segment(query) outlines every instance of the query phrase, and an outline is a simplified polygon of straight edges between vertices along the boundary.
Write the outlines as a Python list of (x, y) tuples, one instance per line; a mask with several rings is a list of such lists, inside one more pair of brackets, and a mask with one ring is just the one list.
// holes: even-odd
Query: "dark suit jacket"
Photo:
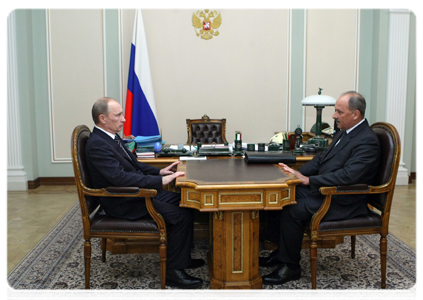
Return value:
[[(351, 185), (361, 183), (372, 184), (378, 168), (380, 153), (380, 147), (378, 138), (366, 120), (348, 134), (343, 136), (338, 145), (336, 144), (342, 134), (342, 130), (336, 134), (330, 146), (320, 154), (315, 156), (311, 161), (304, 165), (298, 170), (304, 175), (309, 177), (310, 187), (310, 193), (317, 194), (320, 187), (328, 186)], [(367, 215), (367, 197), (363, 195), (332, 196), (332, 204), (324, 220), (344, 219), (354, 217), (358, 215)], [(320, 207), (321, 203), (314, 198), (307, 203), (309, 209), (313, 212)]]
[[(126, 155), (115, 140), (99, 129), (94, 128), (87, 142), (85, 151), (88, 169), (94, 188), (103, 188), (113, 186), (125, 187), (126, 186), (137, 186), (142, 188), (162, 190), (162, 177), (159, 175), (160, 169), (137, 161), (136, 155), (126, 150), (130, 158)], [(108, 215), (118, 218), (134, 219), (142, 217), (148, 214), (143, 198), (112, 198), (102, 197), (101, 200), (102, 207)]]

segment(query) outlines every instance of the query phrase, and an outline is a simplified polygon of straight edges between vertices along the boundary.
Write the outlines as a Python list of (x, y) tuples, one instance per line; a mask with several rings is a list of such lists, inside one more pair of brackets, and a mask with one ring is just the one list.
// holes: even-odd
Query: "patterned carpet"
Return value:
[[(40, 289), (81, 290), (85, 285), (84, 272), (82, 227), (79, 206), (77, 203), (56, 226), (27, 256), (8, 276), (9, 285), (16, 290)], [(350, 244), (348, 238), (334, 249), (318, 249), (318, 256), (317, 285), (318, 289), (342, 290), (361, 289), (380, 289), (379, 235), (357, 236), (356, 247), (356, 259), (350, 259)], [(91, 282), (91, 289), (160, 289), (159, 265), (158, 254), (138, 254), (112, 255), (108, 253), (106, 263), (101, 262), (101, 255), (99, 239), (93, 239)], [(412, 288), (416, 282), (416, 251), (393, 236), (388, 235), (387, 289), (404, 290)], [(294, 281), (278, 286), (263, 285), (263, 289), (311, 289), (311, 283), (308, 250), (302, 250), (302, 276), (300, 280)], [(194, 258), (202, 258), (206, 260), (206, 254), (209, 248), (207, 240), (195, 240), (195, 247), (192, 252)], [(200, 277), (205, 281), (201, 289), (209, 289), (208, 265), (198, 269), (186, 271), (192, 275)], [(271, 273), (272, 268), (260, 268), (261, 275)], [(260, 255), (268, 255), (268, 251), (262, 250)]]

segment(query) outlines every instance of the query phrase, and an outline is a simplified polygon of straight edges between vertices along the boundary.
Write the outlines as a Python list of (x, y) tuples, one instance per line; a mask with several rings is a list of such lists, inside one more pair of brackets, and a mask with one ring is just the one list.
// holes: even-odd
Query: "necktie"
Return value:
[(115, 140), (118, 144), (122, 150), (130, 160), (131, 160), (131, 159), (125, 148), (118, 137), (119, 136), (115, 136)]
[(347, 131), (343, 131), (340, 137), (335, 145), (335, 147), (336, 147), (344, 136), (345, 136), (346, 132)]

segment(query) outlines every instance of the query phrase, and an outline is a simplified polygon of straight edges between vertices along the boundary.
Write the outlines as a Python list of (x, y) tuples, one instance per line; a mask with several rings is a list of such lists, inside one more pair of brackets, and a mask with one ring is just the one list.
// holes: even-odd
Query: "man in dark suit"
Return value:
[[(167, 262), (166, 285), (184, 288), (195, 288), (202, 285), (202, 280), (187, 274), (184, 269), (200, 267), (205, 264), (204, 260), (191, 258), (190, 248), (192, 244), (193, 234), (193, 210), (179, 207), (180, 194), (163, 190), (163, 186), (167, 185), (179, 176), (183, 176), (184, 172), (174, 172), (173, 168), (180, 162), (174, 163), (162, 170), (137, 161), (137, 157), (122, 145), (121, 139), (117, 133), (122, 130), (125, 120), (121, 106), (118, 102), (111, 98), (101, 98), (95, 102), (91, 111), (95, 126), (87, 142), (85, 151), (89, 173), (95, 188), (103, 188), (111, 186), (135, 186), (148, 189), (154, 189), (158, 191), (157, 196), (152, 199), (153, 206), (163, 217), (166, 223), (168, 236), (167, 249)], [(145, 202), (142, 198), (105, 198), (100, 198), (101, 207), (107, 215), (117, 218), (132, 220), (149, 217)]]
[[(313, 214), (320, 208), (324, 197), (319, 192), (319, 188), (323, 186), (330, 186), (349, 185), (361, 183), (372, 184), (378, 168), (380, 153), (380, 145), (377, 137), (364, 117), (366, 105), (365, 99), (359, 94), (355, 92), (346, 92), (336, 101), (334, 118), (340, 131), (336, 133), (331, 144), (327, 149), (297, 170), (292, 169), (284, 164), (280, 164), (286, 172), (295, 174), (303, 183), (296, 189), (296, 205), (285, 207), (277, 218), (278, 224), (273, 224), (272, 228), (277, 234), (279, 248), (268, 257), (260, 257), (260, 266), (278, 266), (278, 268), (268, 275), (263, 276), (263, 283), (272, 285), (283, 283), (301, 278), (300, 255), (305, 225), (310, 221)], [(324, 219), (325, 221), (347, 219), (368, 214), (367, 199), (365, 195), (346, 195), (332, 197), (331, 207)]]

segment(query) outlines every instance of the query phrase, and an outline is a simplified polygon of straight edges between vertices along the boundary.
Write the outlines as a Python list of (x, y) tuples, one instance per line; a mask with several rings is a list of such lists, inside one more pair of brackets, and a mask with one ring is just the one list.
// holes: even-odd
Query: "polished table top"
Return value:
[(253, 184), (265, 184), (284, 183), (289, 177), (280, 168), (272, 164), (247, 164), (244, 160), (238, 159), (215, 159), (213, 160), (185, 161), (178, 170), (186, 172), (186, 175), (184, 179), (180, 179), (179, 182), (189, 181), (194, 182), (198, 185), (205, 184), (218, 184), (223, 185), (244, 184), (248, 183)]
[(286, 173), (277, 165), (271, 164), (247, 164), (243, 159), (212, 159), (214, 160), (192, 161), (182, 161), (178, 166), (178, 171), (185, 172), (185, 176), (176, 178), (175, 185), (181, 187), (181, 202), (180, 206), (194, 208), (203, 212), (233, 209), (254, 210), (259, 210), (263, 209), (268, 210), (279, 210), (286, 205), (295, 204), (295, 186), (302, 181), (292, 174)]

